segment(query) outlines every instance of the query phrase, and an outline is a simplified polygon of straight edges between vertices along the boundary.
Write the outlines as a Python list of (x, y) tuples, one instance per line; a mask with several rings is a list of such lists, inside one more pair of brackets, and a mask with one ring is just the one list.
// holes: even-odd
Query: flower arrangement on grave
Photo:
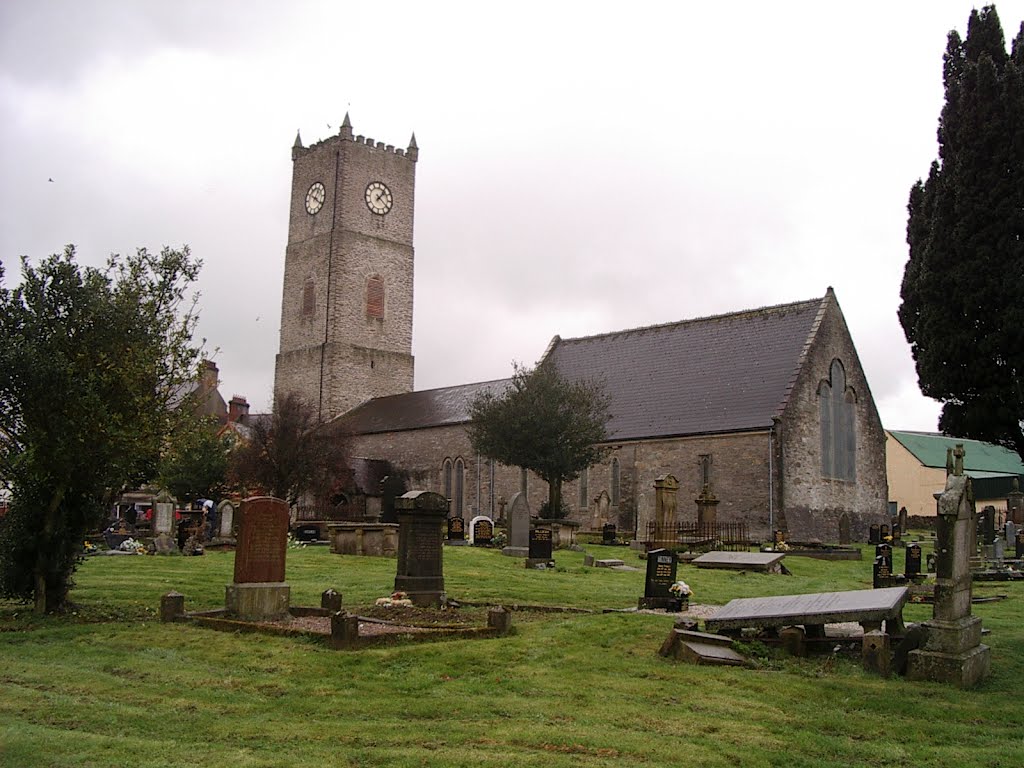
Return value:
[(146, 547), (133, 538), (130, 537), (121, 542), (118, 548), (121, 551), (142, 554), (146, 554)]
[(669, 587), (669, 591), (677, 598), (684, 600), (687, 600), (693, 595), (691, 587), (683, 581), (676, 581)]
[(295, 538), (293, 534), (289, 532), (287, 536), (287, 547), (291, 549), (296, 549), (305, 548), (307, 544), (306, 542), (302, 542)]
[(84, 553), (89, 554), (94, 553), (97, 549), (93, 543), (89, 541), (85, 541), (83, 545), (83, 549)]
[(375, 605), (385, 607), (407, 606), (408, 607), (413, 605), (406, 592), (401, 591), (397, 591), (392, 593), (390, 597), (385, 597), (379, 598), (375, 601)]
[(790, 548), (786, 542), (782, 541), (775, 544), (771, 550), (778, 552), (787, 552)]

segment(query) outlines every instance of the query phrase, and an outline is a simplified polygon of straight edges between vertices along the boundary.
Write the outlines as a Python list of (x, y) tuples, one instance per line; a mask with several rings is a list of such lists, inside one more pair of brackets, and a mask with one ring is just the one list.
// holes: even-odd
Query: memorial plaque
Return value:
[(463, 517), (454, 517), (447, 520), (447, 536), (449, 541), (461, 541), (465, 540), (465, 525)]
[(487, 518), (481, 518), (474, 521), (472, 532), (472, 542), (474, 546), (490, 546), (493, 540), (493, 522)]
[(289, 522), (289, 511), (286, 501), (270, 497), (255, 497), (242, 501), (242, 519), (235, 556), (234, 583), (276, 583), (285, 581), (285, 563)]
[(906, 555), (904, 572), (907, 579), (912, 579), (920, 575), (922, 562), (922, 550), (919, 544), (914, 543), (906, 548)]
[(644, 597), (670, 600), (676, 598), (670, 590), (671, 585), (676, 581), (677, 565), (677, 556), (675, 552), (667, 549), (656, 549), (648, 552)]
[(869, 528), (869, 538), (868, 543), (878, 545), (881, 541), (880, 526), (877, 524), (872, 524)]
[(530, 530), (529, 535), (529, 552), (528, 556), (530, 560), (543, 560), (550, 561), (552, 558), (552, 529), (544, 527), (535, 527)]
[(617, 533), (616, 524), (608, 524), (602, 525), (602, 544), (609, 545), (615, 544)]

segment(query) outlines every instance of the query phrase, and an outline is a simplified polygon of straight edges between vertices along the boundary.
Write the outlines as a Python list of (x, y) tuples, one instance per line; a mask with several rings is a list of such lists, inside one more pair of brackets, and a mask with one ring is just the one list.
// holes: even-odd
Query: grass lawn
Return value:
[[(187, 595), (187, 610), (222, 607), (234, 554), (213, 552), (201, 557), (93, 557), (77, 573), (76, 615), (36, 619), (25, 606), (0, 601), (0, 766), (274, 766), (695, 766), (1020, 766), (1024, 761), (1024, 583), (976, 584), (974, 594), (1006, 594), (1009, 599), (973, 606), (991, 632), (992, 675), (975, 691), (875, 677), (862, 672), (857, 661), (841, 657), (792, 659), (774, 651), (761, 656), (756, 670), (697, 667), (664, 660), (655, 653), (673, 624), (670, 616), (632, 613), (515, 614), (516, 634), (501, 639), (448, 641), (339, 653), (306, 639), (232, 634), (155, 620), (161, 594), (174, 589)], [(583, 567), (581, 553), (557, 551), (555, 571), (532, 571), (495, 551), (461, 547), (444, 551), (446, 588), (453, 599), (570, 606), (594, 609), (636, 607), (644, 575)], [(719, 604), (741, 597), (865, 588), (871, 585), (871, 560), (834, 562), (788, 557), (790, 577), (680, 568), (679, 576), (695, 589), (693, 602)], [(333, 586), (351, 611), (392, 591), (395, 560), (331, 555), (326, 548), (289, 549), (287, 573), (294, 605), (319, 605), (320, 592)], [(642, 567), (635, 554), (596, 546), (590, 551)], [(930, 616), (931, 606), (907, 606), (905, 619), (918, 622)]]

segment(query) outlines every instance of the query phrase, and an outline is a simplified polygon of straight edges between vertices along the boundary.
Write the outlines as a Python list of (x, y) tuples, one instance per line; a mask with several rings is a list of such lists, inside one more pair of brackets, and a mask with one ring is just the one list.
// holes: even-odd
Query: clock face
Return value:
[(382, 215), (387, 214), (391, 208), (393, 200), (391, 192), (387, 186), (380, 182), (372, 182), (367, 186), (365, 194), (365, 200), (369, 210), (375, 214)]
[(305, 205), (307, 212), (311, 215), (317, 214), (321, 208), (325, 199), (325, 186), (321, 183), (316, 181), (309, 189), (306, 196)]

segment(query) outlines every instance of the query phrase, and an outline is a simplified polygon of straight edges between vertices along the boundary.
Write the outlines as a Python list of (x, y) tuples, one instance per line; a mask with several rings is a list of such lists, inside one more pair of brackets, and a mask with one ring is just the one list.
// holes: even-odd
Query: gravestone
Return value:
[(880, 530), (879, 534), (880, 540), (884, 542), (887, 538), (891, 536), (890, 532), (890, 528), (888, 524), (883, 524), (880, 526)]
[(1024, 558), (1024, 526), (1017, 529), (1015, 537), (1015, 554), (1018, 559)]
[(156, 536), (163, 533), (173, 536), (175, 535), (175, 517), (174, 513), (175, 505), (175, 500), (166, 490), (162, 490), (155, 499), (153, 505), (153, 513), (152, 534)]
[(655, 528), (653, 545), (660, 548), (676, 545), (678, 524), (677, 513), (677, 494), (679, 485), (677, 480), (671, 473), (656, 478), (654, 483), (655, 491)]
[(895, 522), (892, 527), (892, 540), (894, 544), (899, 544), (902, 540), (902, 529), (898, 522)]
[(602, 525), (609, 522), (610, 509), (611, 503), (610, 496), (606, 490), (602, 490), (593, 503), (595, 523)]
[(154, 537), (153, 544), (156, 554), (172, 554), (178, 552), (177, 544), (174, 538), (168, 533), (162, 533)]
[(219, 538), (226, 539), (235, 538), (236, 534), (235, 505), (229, 500), (223, 500), (217, 507), (219, 524), (217, 534)]
[(908, 509), (904, 506), (899, 509), (898, 518), (899, 523), (901, 531), (905, 534), (908, 530)]
[(985, 506), (982, 511), (982, 531), (983, 545), (990, 546), (995, 543), (996, 537), (995, 519), (996, 513), (994, 506)]
[(427, 491), (411, 491), (397, 498), (395, 504), (399, 527), (398, 560), (394, 589), (406, 593), (415, 605), (423, 607), (440, 607), (444, 599), (443, 554), (442, 540), (449, 507), (448, 500), (442, 495)]
[(514, 557), (528, 557), (529, 551), (530, 513), (528, 502), (524, 494), (518, 492), (509, 499), (508, 522), (508, 545), (502, 549), (502, 554)]
[(447, 519), (447, 543), (456, 545), (465, 544), (465, 523), (463, 517), (453, 517)]
[(308, 543), (320, 540), (320, 526), (313, 524), (299, 524), (294, 531), (294, 537), (296, 541), (303, 543)]
[(1007, 517), (1018, 526), (1024, 524), (1024, 494), (1020, 490), (1018, 477), (1014, 476), (1012, 482), (1012, 489), (1007, 496)]
[(698, 526), (714, 526), (717, 521), (717, 507), (720, 501), (711, 489), (709, 485), (704, 485), (700, 493), (695, 500), (697, 507), (697, 520)]
[(539, 525), (529, 530), (528, 558), (526, 564), (526, 568), (546, 567), (553, 564), (553, 531), (551, 527)]
[(779, 529), (774, 531), (773, 541), (775, 546), (777, 546), (785, 543), (785, 539), (784, 532)]
[(234, 583), (226, 587), (226, 605), (229, 612), (239, 618), (249, 620), (273, 620), (288, 617), (290, 604), (290, 587), (285, 581), (285, 568), (289, 522), (289, 508), (285, 501), (271, 497), (253, 497), (243, 501), (241, 507), (241, 521), (234, 563)]
[(117, 550), (123, 542), (130, 538), (134, 538), (136, 534), (136, 528), (124, 519), (120, 519), (113, 522), (103, 533), (104, 540), (108, 548), (113, 550)]
[(1008, 546), (1013, 544), (1016, 538), (1017, 526), (1012, 520), (1008, 519), (1005, 523), (1004, 528), (1004, 537)]
[(494, 524), (492, 518), (485, 516), (476, 516), (471, 520), (470, 533), (470, 543), (475, 546), (491, 546), (493, 539)]
[(871, 524), (869, 528), (869, 536), (868, 543), (878, 545), (881, 541), (880, 526), (877, 524)]
[(602, 544), (609, 545), (614, 545), (616, 542), (616, 538), (617, 532), (615, 524), (608, 523), (602, 526)]
[(907, 579), (913, 579), (917, 577), (921, 574), (922, 557), (922, 550), (919, 544), (914, 543), (906, 548), (905, 557), (905, 565), (904, 574)]
[(662, 548), (652, 550), (647, 553), (645, 588), (644, 596), (639, 600), (638, 607), (642, 609), (666, 609), (673, 608), (681, 601), (669, 590), (676, 579), (678, 558), (674, 551)]
[(851, 529), (849, 517), (847, 513), (843, 512), (839, 520), (839, 545), (849, 545), (851, 542)]
[(877, 589), (888, 588), (892, 586), (892, 576), (891, 561), (882, 555), (875, 557), (873, 568), (873, 588)]
[(973, 686), (988, 674), (990, 662), (990, 649), (981, 643), (982, 628), (980, 618), (971, 616), (972, 579), (970, 561), (973, 544), (971, 529), (976, 513), (971, 479), (963, 473), (963, 444), (957, 444), (955, 451), (947, 451), (947, 473), (952, 463), (952, 471), (947, 476), (945, 489), (937, 501), (936, 546), (937, 559), (933, 611), (933, 618), (920, 624), (924, 634), (923, 645), (908, 654), (908, 679), (953, 683), (963, 689)]

